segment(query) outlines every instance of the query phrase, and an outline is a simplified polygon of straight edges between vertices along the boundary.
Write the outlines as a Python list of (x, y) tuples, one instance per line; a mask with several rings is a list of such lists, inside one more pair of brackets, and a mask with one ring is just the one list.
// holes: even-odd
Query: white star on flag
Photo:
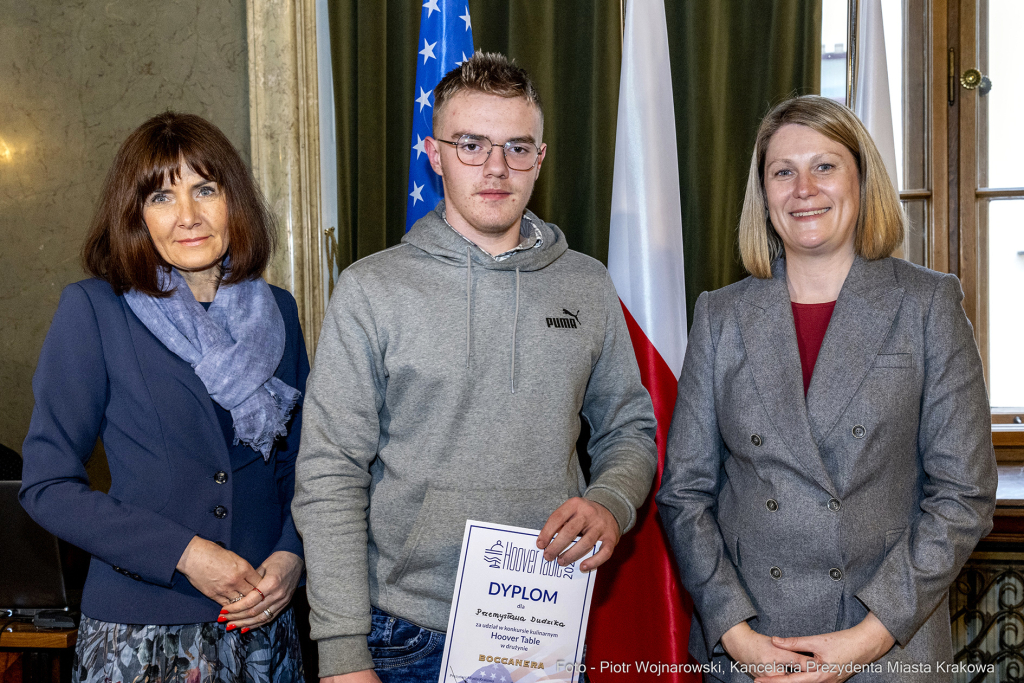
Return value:
[(424, 48), (418, 53), (424, 56), (424, 64), (426, 64), (428, 59), (432, 58), (436, 58), (433, 52), (433, 49), (437, 44), (436, 40), (434, 43), (429, 43), (424, 39)]
[(424, 106), (432, 107), (432, 105), (429, 98), (430, 98), (431, 92), (426, 91), (420, 88), (420, 96), (414, 101), (421, 105), (420, 106), (419, 111), (423, 111), (422, 110)]
[(423, 188), (424, 190), (424, 185), (419, 185), (413, 182), (413, 190), (409, 196), (413, 198), (413, 205), (415, 205), (417, 201), (423, 201), (422, 194)]
[[(406, 230), (443, 200), (443, 184), (429, 163), (431, 157), (426, 144), (433, 134), (434, 90), (446, 73), (465, 64), (474, 53), (473, 34), (469, 17), (471, 12), (467, 4), (473, 0), (418, 0), (414, 6), (421, 6), (419, 17), (419, 33), (403, 41), (416, 72), (416, 78), (411, 86), (413, 103), (412, 108), (412, 128), (406, 140), (409, 165), (408, 177), (406, 181), (405, 226)], [(460, 53), (463, 61), (457, 63)]]

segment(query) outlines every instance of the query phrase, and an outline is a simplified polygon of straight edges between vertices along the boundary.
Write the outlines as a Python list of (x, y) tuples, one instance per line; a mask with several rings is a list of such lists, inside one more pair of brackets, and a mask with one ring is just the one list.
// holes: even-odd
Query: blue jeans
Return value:
[[(368, 637), (368, 646), (375, 665), (375, 672), (383, 683), (438, 683), (445, 644), (445, 634), (417, 626), (377, 608), (371, 606), (371, 632)], [(582, 683), (588, 680), (585, 673), (581, 673), (578, 680)]]
[(368, 637), (368, 646), (375, 665), (375, 672), (383, 683), (437, 683), (440, 673), (446, 634), (420, 627), (376, 608), (371, 607), (371, 632)]

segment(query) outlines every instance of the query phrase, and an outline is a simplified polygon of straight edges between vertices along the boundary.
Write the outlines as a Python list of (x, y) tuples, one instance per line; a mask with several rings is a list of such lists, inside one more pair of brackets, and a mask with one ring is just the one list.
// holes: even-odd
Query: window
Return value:
[[(1024, 4), (1018, 0), (881, 0), (896, 144), (900, 196), (911, 224), (903, 257), (937, 270), (958, 274), (965, 292), (964, 308), (972, 322), (985, 367), (993, 414), (993, 435), (1000, 460), (1024, 461), (1024, 319), (1017, 302), (1024, 289), (1024, 164), (1024, 126), (1020, 126), (1020, 112), (1024, 110), (1024, 74), (1015, 58), (1024, 25)], [(839, 46), (836, 36), (848, 29), (847, 16), (857, 9), (858, 0), (823, 0), (823, 38), (822, 65), (822, 93), (844, 102), (846, 94), (835, 80), (846, 72), (837, 63), (845, 62), (849, 37)]]

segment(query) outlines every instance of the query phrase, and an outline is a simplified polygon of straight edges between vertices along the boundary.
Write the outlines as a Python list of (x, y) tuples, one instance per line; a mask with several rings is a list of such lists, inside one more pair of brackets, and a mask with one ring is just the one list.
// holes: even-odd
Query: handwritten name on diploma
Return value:
[[(535, 544), (539, 531), (470, 521), (466, 527), (460, 559), (439, 683), (506, 680), (518, 677), (532, 669), (531, 681), (561, 680), (564, 676), (564, 661), (581, 659), (595, 573), (580, 573), (575, 562), (562, 568), (557, 561), (546, 561)], [(587, 556), (595, 555), (599, 548), (594, 548)]]

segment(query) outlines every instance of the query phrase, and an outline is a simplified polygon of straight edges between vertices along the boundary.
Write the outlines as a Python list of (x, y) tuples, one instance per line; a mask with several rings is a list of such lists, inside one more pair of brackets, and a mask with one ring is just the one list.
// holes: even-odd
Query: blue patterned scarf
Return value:
[(124, 295), (133, 312), (166, 347), (192, 366), (213, 400), (232, 414), (236, 443), (242, 442), (261, 453), (265, 461), (269, 460), (275, 440), (287, 432), (286, 425), (300, 395), (299, 391), (273, 375), (283, 356), (285, 345), (284, 321), (269, 285), (262, 279), (249, 280), (235, 285), (221, 285), (208, 311), (196, 300), (184, 279), (176, 269), (159, 269), (158, 280), (160, 288), (165, 291), (174, 288), (174, 294), (165, 298), (157, 298), (132, 290)]

